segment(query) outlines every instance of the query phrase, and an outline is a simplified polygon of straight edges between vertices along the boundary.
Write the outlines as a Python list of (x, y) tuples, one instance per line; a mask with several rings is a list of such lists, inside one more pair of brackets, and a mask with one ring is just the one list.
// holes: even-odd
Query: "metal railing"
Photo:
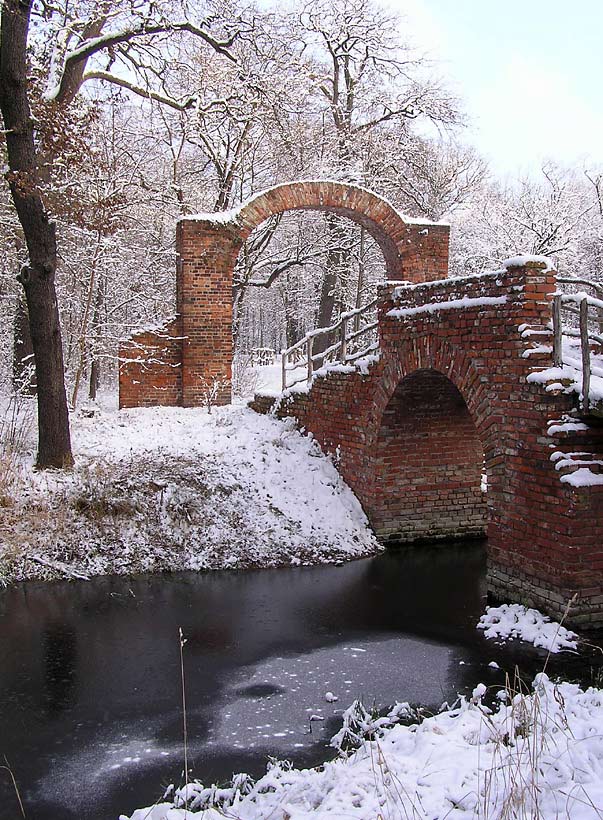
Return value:
[[(376, 298), (369, 303), (359, 308), (341, 314), (337, 322), (326, 328), (320, 328), (310, 332), (300, 340), (282, 353), (282, 389), (285, 390), (304, 381), (310, 382), (316, 370), (328, 364), (351, 364), (357, 360), (378, 350), (377, 328), (378, 323), (375, 317)], [(316, 351), (318, 339), (323, 339), (322, 350)], [(294, 375), (295, 370), (302, 371)]]
[[(603, 286), (588, 280), (566, 277), (557, 277), (558, 284), (569, 284), (590, 287), (597, 296), (590, 295), (583, 291), (575, 293), (557, 293), (553, 298), (553, 361), (555, 366), (560, 367), (564, 366), (563, 337), (580, 339), (580, 358), (582, 379), (580, 408), (584, 413), (590, 410), (590, 389), (592, 369), (591, 354), (591, 347), (595, 345), (603, 345), (603, 297)], [(563, 313), (573, 318), (573, 324), (564, 326)]]

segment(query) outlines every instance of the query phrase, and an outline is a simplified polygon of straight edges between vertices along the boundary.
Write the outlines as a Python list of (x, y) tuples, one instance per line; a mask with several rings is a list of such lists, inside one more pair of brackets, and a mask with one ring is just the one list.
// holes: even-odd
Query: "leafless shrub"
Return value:
[(223, 376), (212, 376), (208, 377), (201, 377), (200, 381), (202, 392), (203, 401), (207, 408), (209, 414), (211, 414), (212, 407), (217, 403), (221, 393), (231, 385), (231, 380)]
[(10, 504), (11, 491), (18, 477), (21, 459), (26, 450), (33, 425), (35, 408), (34, 401), (24, 390), (16, 389), (8, 398), (5, 411), (0, 417), (0, 506), (6, 506)]
[(233, 394), (242, 399), (251, 398), (257, 390), (259, 377), (257, 369), (253, 365), (252, 357), (250, 353), (238, 353), (234, 356), (232, 368), (232, 384)]

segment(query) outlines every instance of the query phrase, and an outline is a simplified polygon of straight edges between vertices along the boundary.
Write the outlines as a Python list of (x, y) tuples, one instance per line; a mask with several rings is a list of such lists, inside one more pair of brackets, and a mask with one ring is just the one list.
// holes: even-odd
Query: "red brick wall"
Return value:
[[(593, 420), (570, 441), (562, 434), (548, 435), (548, 422), (570, 412), (575, 405), (572, 396), (546, 391), (542, 385), (527, 383), (527, 376), (539, 367), (551, 365), (551, 353), (525, 354), (533, 346), (526, 330), (547, 331), (555, 282), (554, 274), (535, 263), (489, 275), (403, 288), (394, 303), (388, 290), (382, 292), (380, 310), (381, 358), (366, 375), (334, 373), (315, 380), (309, 394), (292, 394), (278, 409), (280, 415), (296, 415), (301, 426), (313, 433), (325, 450), (337, 456), (342, 474), (355, 492), (378, 530), (387, 519), (387, 538), (395, 535), (394, 513), (399, 513), (399, 535), (404, 540), (409, 521), (434, 520), (434, 506), (439, 500), (446, 507), (449, 492), (475, 494), (451, 529), (463, 519), (470, 532), (479, 509), (476, 492), (480, 451), (459, 403), (457, 416), (448, 411), (450, 435), (442, 423), (446, 409), (420, 407), (418, 397), (411, 398), (405, 380), (420, 371), (436, 371), (458, 390), (466, 405), (483, 451), (487, 473), (489, 588), (495, 595), (537, 606), (559, 616), (575, 593), (569, 621), (603, 624), (603, 486), (575, 488), (563, 482), (550, 455), (557, 450), (603, 453), (603, 428)], [(427, 475), (436, 473), (438, 458), (451, 479), (425, 498), (400, 461), (405, 450), (417, 464), (428, 451), (434, 457), (424, 459)], [(433, 302), (466, 298), (506, 296), (506, 304), (468, 306), (460, 310), (421, 312), (399, 318), (386, 315), (391, 308), (419, 308)], [(465, 465), (474, 477), (463, 487), (458, 485), (456, 470), (460, 463), (461, 439), (470, 443)], [(435, 403), (451, 402), (454, 392), (437, 391), (434, 381), (430, 388), (424, 379), (425, 399), (431, 395)], [(418, 412), (411, 418), (402, 418), (403, 402), (413, 401)], [(547, 336), (533, 336), (534, 344), (547, 344)], [(383, 482), (389, 477), (391, 483), (383, 493)], [(383, 461), (388, 453), (392, 464)]]
[(179, 406), (182, 402), (182, 324), (179, 316), (156, 330), (139, 333), (120, 343), (119, 350), (119, 408), (146, 406)]

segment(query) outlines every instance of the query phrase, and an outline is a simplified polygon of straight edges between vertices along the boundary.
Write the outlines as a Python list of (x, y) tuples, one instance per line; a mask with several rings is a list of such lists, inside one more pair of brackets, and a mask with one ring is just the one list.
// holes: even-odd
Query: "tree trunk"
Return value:
[[(326, 260), (326, 267), (322, 281), (316, 327), (321, 328), (327, 327), (332, 323), (335, 305), (337, 287), (342, 277), (342, 270), (349, 266), (349, 252), (346, 251), (344, 242), (345, 226), (341, 218), (333, 214), (326, 214), (326, 219), (328, 238), (328, 246)], [(322, 353), (328, 346), (328, 340), (326, 336), (316, 338), (314, 345), (314, 354)]]
[[(89, 399), (95, 402), (100, 384), (101, 375), (100, 362), (96, 346), (93, 342), (91, 357), (89, 381)], [(92, 331), (98, 337), (101, 319), (101, 312), (105, 299), (106, 282), (105, 277), (101, 277), (97, 292), (92, 323)]]
[(27, 41), (32, 0), (4, 0), (1, 17), (0, 66), (0, 106), (5, 126), (9, 171), (7, 176), (13, 200), (24, 234), (29, 256), (29, 265), (23, 268), (18, 278), (25, 289), (35, 363), (38, 394), (38, 413), (39, 441), (37, 467), (64, 467), (72, 465), (68, 410), (65, 390), (62, 345), (55, 285), (55, 274), (57, 262), (55, 225), (49, 221), (38, 187), (37, 160), (32, 120), (27, 91)]
[(96, 282), (96, 272), (101, 249), (102, 236), (100, 231), (97, 231), (96, 243), (92, 261), (90, 267), (90, 274), (87, 293), (77, 346), (79, 354), (76, 370), (73, 390), (71, 402), (72, 408), (76, 409), (80, 382), (85, 369), (89, 356), (88, 343), (88, 327), (90, 312), (92, 306), (95, 286)]
[[(360, 240), (358, 260), (358, 274), (355, 303), (354, 307), (358, 310), (361, 306), (365, 283), (365, 227), (360, 227)], [(354, 320), (354, 331), (357, 332), (360, 327), (360, 315), (357, 315)]]

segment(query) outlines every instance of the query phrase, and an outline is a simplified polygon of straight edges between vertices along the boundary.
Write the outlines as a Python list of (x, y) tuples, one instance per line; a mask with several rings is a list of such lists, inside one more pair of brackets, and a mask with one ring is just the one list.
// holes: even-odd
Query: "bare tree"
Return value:
[(578, 272), (583, 276), (596, 276), (603, 253), (599, 211), (595, 186), (586, 184), (583, 175), (574, 170), (547, 161), (538, 175), (529, 175), (503, 183), (487, 180), (452, 217), (452, 255), (451, 266), (455, 273), (471, 272), (498, 266), (502, 260), (520, 251), (552, 257), (559, 271)]
[[(162, 2), (141, 5), (103, 0), (82, 4), (74, 11), (69, 3), (47, 6), (31, 0), (4, 0), (1, 18), (0, 65), (0, 108), (4, 122), (9, 170), (7, 176), (13, 201), (24, 233), (29, 259), (19, 276), (26, 295), (36, 370), (38, 397), (39, 442), (37, 462), (38, 467), (65, 467), (72, 463), (69, 423), (64, 377), (63, 353), (55, 281), (57, 262), (56, 226), (51, 219), (42, 195), (42, 178), (35, 123), (31, 109), (31, 74), (28, 64), (28, 39), (50, 39), (53, 48), (48, 61), (47, 114), (59, 116), (73, 103), (84, 84), (92, 81), (116, 84), (134, 94), (183, 110), (194, 104), (193, 97), (173, 98), (164, 87), (160, 67), (168, 57), (169, 37), (192, 36), (230, 61), (235, 59), (229, 50), (241, 30), (241, 19), (235, 16), (216, 34), (221, 22), (217, 9), (211, 10), (200, 20), (188, 19), (185, 7)], [(44, 22), (44, 36), (40, 35), (38, 24)]]
[[(366, 183), (364, 152), (367, 134), (382, 133), (389, 125), (407, 130), (410, 122), (417, 119), (428, 120), (440, 126), (451, 126), (460, 122), (458, 102), (429, 71), (428, 61), (403, 40), (399, 33), (400, 19), (388, 13), (371, 0), (312, 0), (304, 6), (300, 18), (303, 35), (307, 43), (308, 67), (319, 99), (326, 108), (332, 131), (331, 169), (337, 177), (352, 182)], [(345, 224), (337, 216), (328, 216), (327, 223), (331, 238), (318, 311), (318, 326), (328, 326), (332, 319), (338, 282), (349, 266), (349, 258), (345, 250)]]

